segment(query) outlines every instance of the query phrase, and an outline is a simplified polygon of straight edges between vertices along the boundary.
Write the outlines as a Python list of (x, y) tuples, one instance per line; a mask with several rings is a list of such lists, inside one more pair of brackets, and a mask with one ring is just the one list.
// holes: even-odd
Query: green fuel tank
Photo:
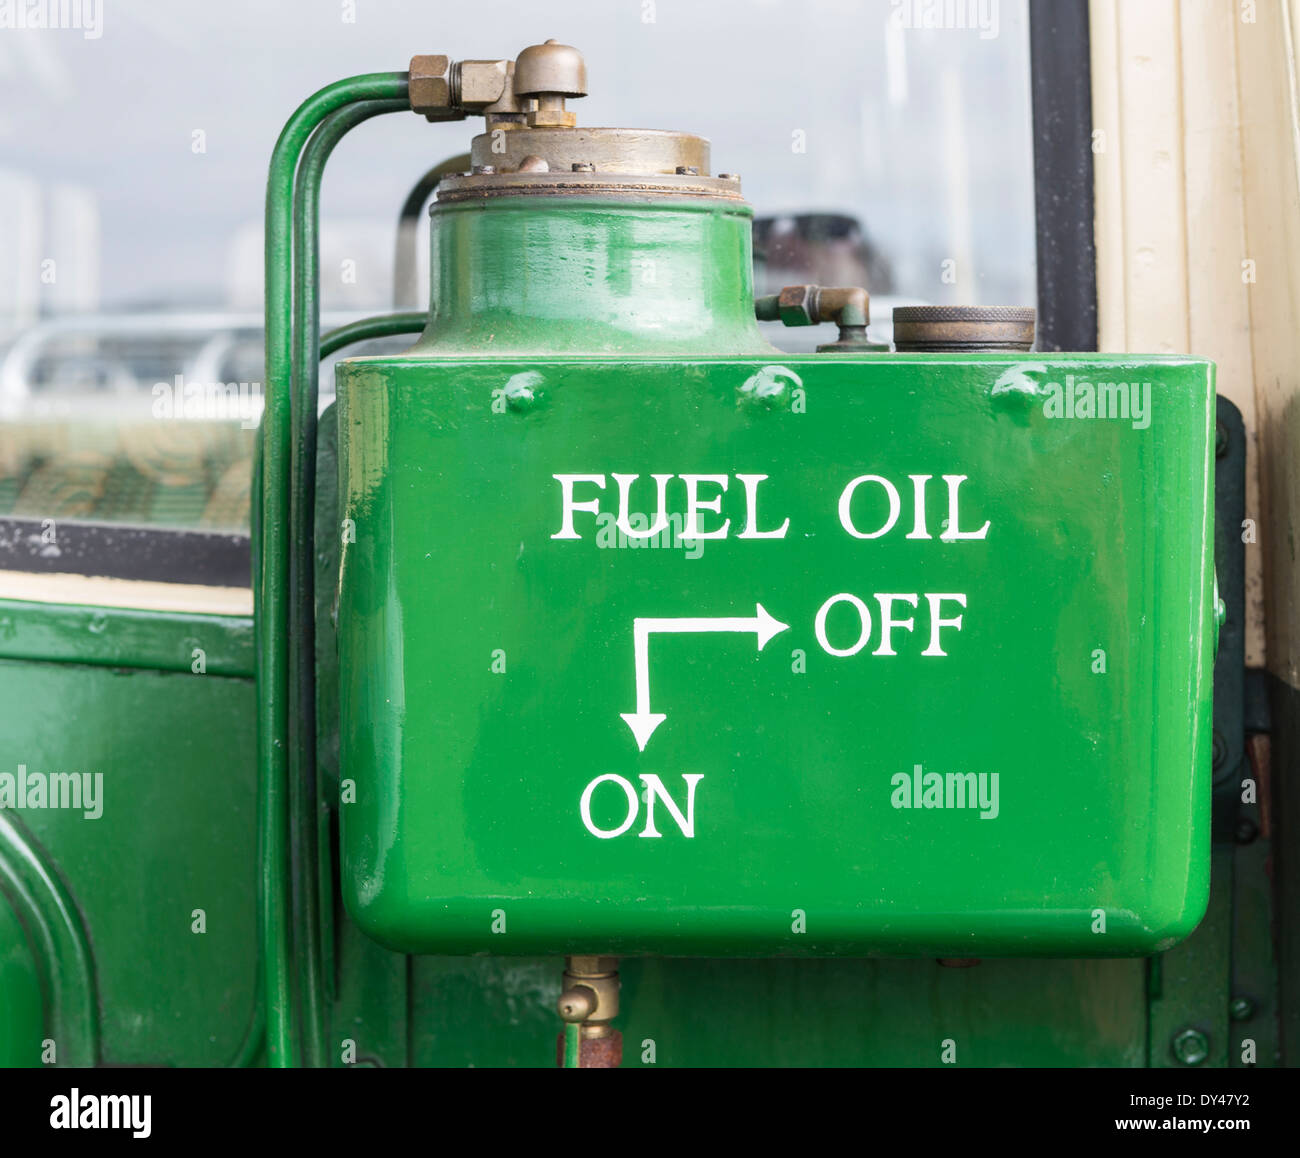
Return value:
[(498, 111), (472, 147), (473, 171), (443, 180), (432, 213), (432, 311), (424, 336), (403, 356), (350, 359), (337, 367), (341, 558), (338, 603), (342, 881), (349, 912), (369, 935), (397, 951), (444, 954), (1118, 956), (1158, 953), (1190, 933), (1206, 910), (1210, 861), (1210, 715), (1215, 626), (1212, 544), (1214, 366), (1197, 358), (1038, 353), (1004, 337), (984, 342), (940, 319), (925, 352), (882, 352), (866, 339), (866, 294), (797, 287), (770, 308), (789, 322), (837, 321), (834, 352), (789, 356), (768, 345), (754, 320), (749, 211), (735, 177), (712, 175), (706, 141), (683, 134), (578, 128), (563, 104), (578, 82), (522, 92), (530, 111)]

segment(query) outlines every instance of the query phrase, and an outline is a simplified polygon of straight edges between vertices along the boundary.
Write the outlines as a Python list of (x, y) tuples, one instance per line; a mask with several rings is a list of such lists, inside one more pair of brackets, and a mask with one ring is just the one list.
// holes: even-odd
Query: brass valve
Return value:
[[(567, 958), (563, 981), (564, 988), (557, 1003), (558, 1014), (566, 1024), (573, 1027), (568, 1033), (578, 1035), (578, 1068), (614, 1068), (622, 1062), (622, 1036), (610, 1023), (619, 1013), (619, 976), (617, 970), (618, 958), (599, 956), (572, 956)], [(557, 1062), (564, 1060), (565, 1038), (562, 1034), (557, 1043)]]
[(525, 123), (533, 127), (575, 127), (576, 115), (566, 109), (566, 100), (587, 95), (586, 63), (578, 50), (550, 39), (544, 44), (526, 47), (513, 62), (507, 59), (455, 61), (443, 54), (415, 55), (410, 63), (408, 92), (412, 110), (432, 121), (462, 120), (472, 115), (482, 115), (494, 124)]
[(606, 1025), (617, 1016), (619, 1008), (619, 977), (617, 971), (617, 958), (597, 956), (573, 956), (566, 959), (566, 967), (563, 977), (564, 990), (556, 1004), (561, 1018), (568, 1023), (581, 1023), (587, 1026)]

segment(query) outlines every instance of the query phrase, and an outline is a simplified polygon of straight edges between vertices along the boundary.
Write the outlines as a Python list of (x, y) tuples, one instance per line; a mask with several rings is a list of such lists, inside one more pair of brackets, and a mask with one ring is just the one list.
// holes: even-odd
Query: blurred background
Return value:
[[(0, 29), (0, 515), (236, 530), (248, 527), (249, 474), (262, 371), (262, 211), (267, 164), (280, 127), (306, 94), (346, 74), (404, 69), (413, 52), (445, 52), (458, 58), (507, 56), (552, 36), (586, 54), (591, 95), (573, 106), (582, 124), (679, 129), (711, 138), (715, 171), (738, 172), (755, 214), (756, 291), (798, 282), (866, 285), (872, 293), (873, 335), (887, 341), (893, 304), (1035, 304), (1034, 200), (1026, 0), (947, 3), (975, 17), (970, 27), (924, 27), (939, 5), (923, 0), (707, 0), (484, 0), (461, 6), (418, 0), (85, 0), (92, 28)], [(431, 125), (413, 115), (378, 118), (345, 139), (329, 165), (323, 191), (322, 298), (326, 326), (393, 308), (397, 212), (414, 184), (431, 165), (465, 150), (481, 121)], [(242, 385), (231, 413), (183, 406), (177, 380)], [(826, 334), (776, 328), (768, 338), (786, 350), (809, 349)], [(421, 283), (426, 282), (426, 224), (414, 243)]]

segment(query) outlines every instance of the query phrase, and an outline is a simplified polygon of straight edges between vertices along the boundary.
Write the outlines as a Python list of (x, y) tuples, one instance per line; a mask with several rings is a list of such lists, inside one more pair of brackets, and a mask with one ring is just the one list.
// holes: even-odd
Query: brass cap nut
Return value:
[(571, 98), (585, 96), (588, 90), (584, 57), (575, 47), (561, 44), (552, 39), (541, 45), (529, 46), (520, 52), (515, 63), (514, 92), (521, 97), (533, 97), (551, 95)]
[(408, 87), (411, 110), (424, 115), (450, 114), (455, 107), (453, 88), (451, 58), (445, 55), (417, 55), (411, 58)]
[(816, 298), (817, 287), (810, 285), (786, 286), (781, 290), (778, 301), (779, 318), (785, 326), (790, 327), (814, 325), (817, 321)]

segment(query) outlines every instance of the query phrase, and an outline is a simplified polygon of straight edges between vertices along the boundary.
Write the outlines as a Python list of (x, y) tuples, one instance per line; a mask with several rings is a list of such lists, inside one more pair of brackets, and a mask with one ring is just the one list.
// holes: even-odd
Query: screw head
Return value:
[(1189, 1028), (1181, 1031), (1174, 1036), (1171, 1046), (1174, 1057), (1183, 1065), (1196, 1066), (1204, 1062), (1209, 1057), (1209, 1041), (1207, 1035), (1198, 1030)]
[(1240, 996), (1232, 1000), (1229, 1007), (1230, 1018), (1235, 1021), (1242, 1021), (1249, 1020), (1255, 1012), (1255, 1002), (1248, 997)]

